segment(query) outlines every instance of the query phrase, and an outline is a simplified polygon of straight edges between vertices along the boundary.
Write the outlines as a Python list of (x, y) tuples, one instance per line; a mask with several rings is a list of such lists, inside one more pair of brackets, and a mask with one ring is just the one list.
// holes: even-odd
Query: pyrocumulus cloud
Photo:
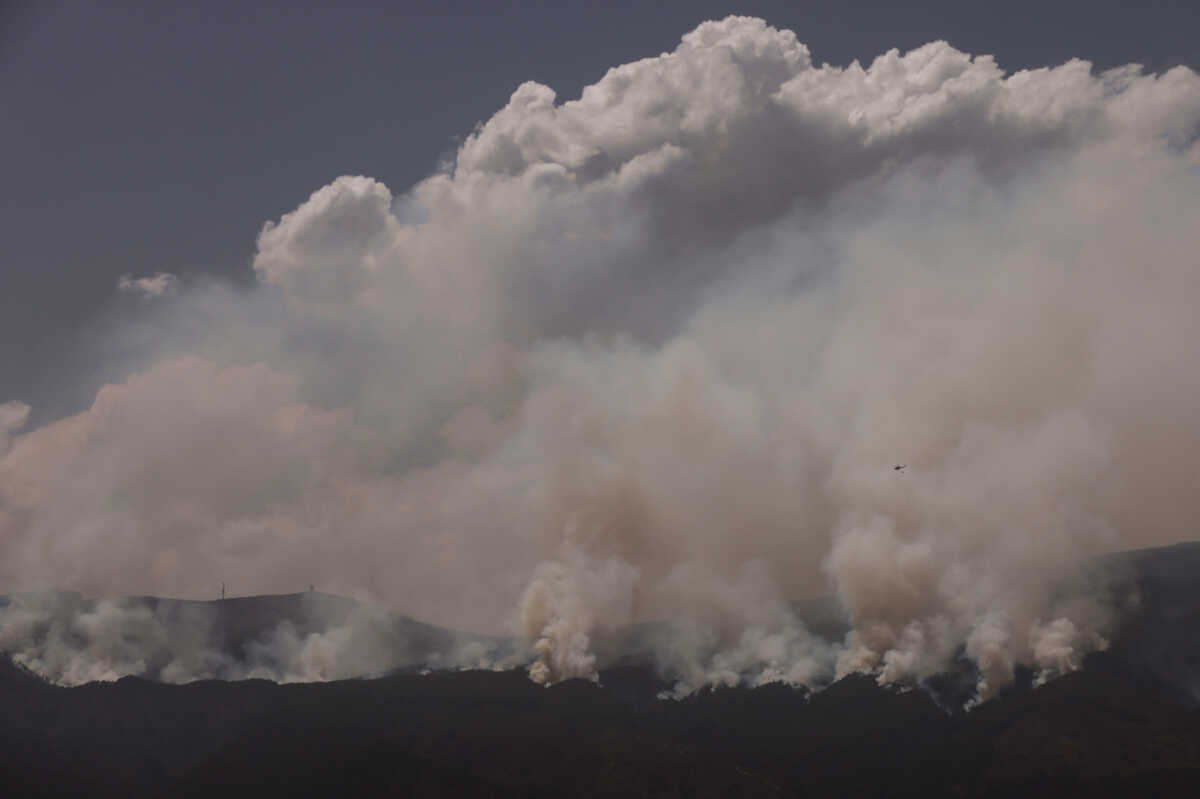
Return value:
[[(961, 657), (976, 665), (983, 699), (1026, 663), (1048, 679), (1103, 644), (1112, 616), (1084, 568), (1098, 552), (1188, 538), (1200, 513), (1200, 360), (1200, 267), (1200, 76), (1183, 67), (1152, 75), (1133, 65), (1099, 73), (1083, 60), (1018, 73), (940, 42), (846, 66), (817, 65), (795, 34), (734, 16), (697, 27), (672, 52), (614, 68), (568, 103), (543, 84), (525, 83), (463, 142), (450, 168), (398, 193), (369, 177), (342, 176), (260, 232), (253, 290), (145, 278), (120, 284), (169, 304), (134, 374), (104, 387), (82, 412), (24, 432), (25, 404), (0, 404), (0, 576), (7, 590), (54, 586), (96, 594), (210, 595), (221, 578), (247, 592), (293, 591), (313, 583), (455, 627), (521, 635), (537, 681), (594, 676), (633, 630), (682, 692), (707, 683), (782, 681), (814, 685), (858, 669), (895, 683), (922, 679)], [(824, 596), (833, 598), (850, 631), (833, 642), (815, 637), (802, 607)], [(86, 673), (59, 662), (54, 674)]]

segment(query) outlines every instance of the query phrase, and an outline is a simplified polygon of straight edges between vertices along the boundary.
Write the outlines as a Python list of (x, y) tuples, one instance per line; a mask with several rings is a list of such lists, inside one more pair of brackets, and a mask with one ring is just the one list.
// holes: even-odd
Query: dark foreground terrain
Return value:
[(1116, 669), (1111, 657), (1100, 657), (1078, 672), (1031, 691), (987, 703), (967, 715), (946, 715), (922, 692), (888, 693), (866, 677), (850, 677), (813, 696), (782, 686), (709, 692), (681, 702), (655, 701), (649, 675), (633, 669), (604, 674), (605, 688), (576, 680), (543, 690), (519, 672), (468, 672), (283, 686), (258, 681), (170, 686), (132, 678), (69, 689), (46, 686), (10, 666), (0, 680), (0, 792), (8, 796), (81, 795), (214, 796), (253, 790), (256, 795), (399, 796), (732, 796), (995, 795), (1068, 796), (1193, 795), (1200, 784), (1200, 712), (1182, 705), (1175, 697)]
[(783, 686), (707, 691), (680, 702), (654, 699), (661, 686), (650, 670), (629, 666), (605, 671), (600, 686), (577, 680), (542, 689), (518, 671), (400, 674), (369, 680), (283, 685), (263, 681), (201, 682), (178, 686), (134, 678), (70, 688), (54, 687), (0, 658), (0, 796), (116, 795), (159, 796), (269, 795), (360, 796), (904, 796), (1200, 796), (1200, 715), (1195, 690), (1200, 669), (1200, 546), (1126, 555), (1121, 565), (1139, 600), (1111, 651), (1090, 657), (1084, 669), (1036, 689), (1024, 684), (968, 713), (946, 713), (925, 691), (889, 692), (864, 675), (847, 678), (816, 694)]

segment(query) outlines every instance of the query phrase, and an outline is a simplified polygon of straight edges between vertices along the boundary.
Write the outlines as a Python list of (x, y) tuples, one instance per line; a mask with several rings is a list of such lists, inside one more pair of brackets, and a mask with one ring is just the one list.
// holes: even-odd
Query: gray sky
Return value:
[(186, 281), (208, 273), (248, 283), (256, 232), (339, 174), (369, 174), (399, 191), (428, 174), (478, 122), (489, 117), (524, 79), (552, 85), (561, 100), (573, 98), (611, 66), (670, 49), (702, 19), (744, 12), (797, 32), (819, 62), (843, 63), (941, 38), (970, 53), (994, 53), (1005, 69), (1054, 64), (1079, 56), (1105, 67), (1137, 60), (1152, 69), (1200, 64), (1200, 14), (1195, 3), (1040, 2), (895, 4), (890, 2), (674, 2), (658, 4), (569, 2), (372, 4), (351, 9), (306, 3), (9, 3), (0, 7), (0, 151), (4, 153), (4, 206), (0, 220), (0, 400), (20, 399), (32, 404), (35, 424), (85, 406), (106, 374), (94, 371), (104, 315), (122, 302), (115, 289), (119, 275), (170, 271)]

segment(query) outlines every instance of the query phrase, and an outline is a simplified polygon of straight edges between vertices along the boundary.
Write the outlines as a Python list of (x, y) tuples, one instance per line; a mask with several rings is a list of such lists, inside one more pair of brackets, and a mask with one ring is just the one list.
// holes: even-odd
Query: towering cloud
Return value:
[[(942, 42), (844, 67), (815, 64), (793, 33), (734, 16), (689, 32), (674, 52), (613, 68), (578, 99), (559, 104), (551, 88), (529, 82), (463, 142), (453, 166), (398, 195), (370, 177), (341, 177), (260, 233), (253, 291), (197, 286), (160, 294), (180, 323), (162, 323), (137, 374), (101, 390), (89, 410), (20, 434), (24, 405), (0, 405), (0, 560), (4, 587), (55, 585), (97, 593), (209, 594), (221, 578), (243, 591), (287, 591), (310, 585), (374, 598), (431, 621), (526, 636), (535, 680), (587, 677), (631, 640), (617, 631), (643, 622), (644, 644), (684, 691), (707, 682), (786, 680), (814, 684), (850, 670), (870, 670), (886, 682), (921, 679), (961, 656), (978, 666), (980, 697), (1007, 682), (1018, 662), (1053, 677), (1103, 643), (1111, 612), (1084, 569), (1095, 553), (1192, 537), (1200, 511), (1199, 363), (1200, 75), (1181, 67), (1157, 76), (1132, 66), (1097, 74), (1083, 61), (1013, 74)], [(843, 641), (815, 638), (797, 607), (822, 595), (835, 597), (851, 628)]]

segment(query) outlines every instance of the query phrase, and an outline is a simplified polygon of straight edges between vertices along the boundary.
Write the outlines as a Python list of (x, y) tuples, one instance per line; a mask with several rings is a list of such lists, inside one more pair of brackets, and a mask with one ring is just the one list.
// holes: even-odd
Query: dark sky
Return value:
[(243, 2), (166, 3), (0, 2), (0, 139), (4, 186), (0, 230), (0, 399), (32, 402), (38, 420), (76, 410), (96, 387), (80, 381), (98, 321), (118, 303), (114, 284), (121, 273), (172, 272), (187, 280), (209, 273), (248, 283), (256, 233), (264, 221), (280, 217), (338, 174), (367, 174), (399, 191), (431, 172), (473, 126), (502, 106), (520, 81), (539, 80), (568, 100), (614, 65), (674, 48), (680, 36), (705, 19), (743, 12), (796, 31), (819, 62), (843, 63), (941, 38), (968, 52), (994, 54), (1006, 69), (1055, 64), (1077, 55), (1104, 67), (1135, 61), (1157, 70), (1178, 64), (1200, 65), (1200, 2), (927, 2), (914, 5), (889, 2), (586, 2), (338, 4)]

